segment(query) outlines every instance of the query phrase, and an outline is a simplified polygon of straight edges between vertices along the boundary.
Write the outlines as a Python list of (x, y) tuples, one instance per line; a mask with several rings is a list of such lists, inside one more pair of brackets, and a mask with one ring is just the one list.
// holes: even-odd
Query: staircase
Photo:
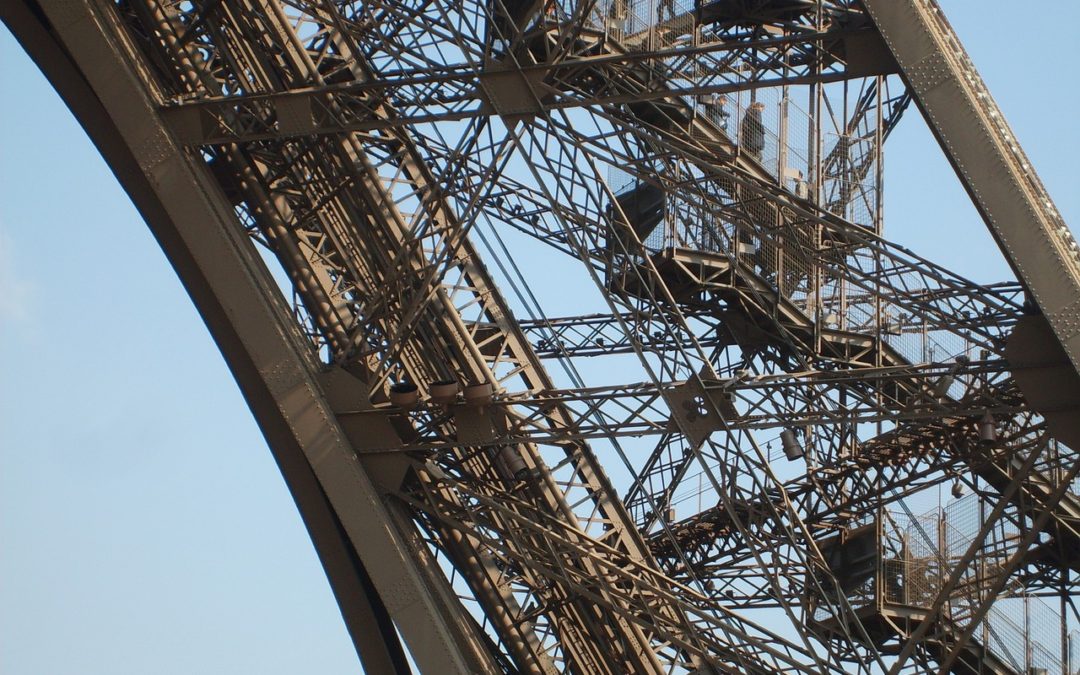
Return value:
[[(1028, 558), (1025, 562), (1052, 566), (1058, 568), (1065, 567), (1080, 573), (1080, 498), (1070, 490), (1065, 492), (1054, 506), (1053, 518), (1048, 524), (1046, 530), (1051, 537), (1049, 541), (1028, 551)], [(1038, 471), (1033, 469), (1024, 480), (1013, 501), (1017, 508), (1034, 519), (1050, 502), (1050, 496), (1058, 487), (1059, 482)], [(988, 483), (1003, 492), (1023, 465), (1023, 458), (1010, 453), (1007, 457), (987, 457), (986, 461), (973, 465), (972, 470)]]

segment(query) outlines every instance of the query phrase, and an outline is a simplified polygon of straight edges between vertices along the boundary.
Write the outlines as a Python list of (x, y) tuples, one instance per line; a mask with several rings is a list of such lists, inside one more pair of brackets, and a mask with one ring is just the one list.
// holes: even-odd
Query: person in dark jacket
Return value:
[(660, 0), (658, 8), (658, 22), (663, 24), (665, 11), (666, 9), (671, 19), (674, 19), (675, 13), (674, 0)]
[(712, 93), (702, 99), (703, 105), (703, 109), (710, 120), (722, 131), (728, 133), (728, 124), (730, 116), (726, 109), (727, 103), (727, 99), (725, 95), (716, 93)]
[(740, 142), (744, 151), (756, 160), (760, 161), (765, 145), (765, 129), (761, 114), (765, 108), (765, 104), (759, 101), (751, 104), (745, 114), (741, 126), (740, 133), (741, 137)]

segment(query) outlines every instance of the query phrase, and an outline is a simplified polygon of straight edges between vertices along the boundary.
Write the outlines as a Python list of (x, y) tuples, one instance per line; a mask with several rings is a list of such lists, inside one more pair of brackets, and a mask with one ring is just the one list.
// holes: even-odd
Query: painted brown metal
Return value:
[[(1071, 417), (1053, 404), (1072, 395), (1039, 390), (1034, 346), (1003, 354), (1006, 336), (1026, 331), (1019, 285), (977, 285), (882, 237), (881, 146), (913, 94), (1023, 282), (1075, 364), (1077, 278), (1071, 239), (933, 2), (719, 2), (678, 14), (671, 2), (628, 17), (632, 3), (444, 3), (233, 0), (192, 5), (161, 0), (5, 4), (3, 16), (75, 112), (148, 222), (209, 326), (266, 437), (309, 529), (367, 671), (408, 672), (405, 649), (425, 672), (866, 672), (1010, 666), (972, 640), (977, 622), (1015, 579), (1066, 595), (1078, 514), (1067, 489), (1080, 465), (1049, 438), (1071, 441)], [(881, 594), (887, 512), (911, 494), (962, 480), (978, 494), (985, 513), (972, 544), (946, 562), (928, 605), (905, 616)], [(539, 306), (522, 291), (515, 306), (481, 258), (478, 238), (510, 281), (516, 261), (488, 223), (494, 220), (577, 260), (605, 308), (588, 316), (514, 318)], [(604, 356), (641, 375), (637, 383), (588, 388), (575, 365)], [(693, 466), (700, 466), (699, 513), (679, 520), (673, 508)], [(772, 91), (780, 91), (777, 122), (737, 123)], [(836, 564), (845, 536), (873, 532), (860, 539), (859, 565)], [(621, 459), (631, 474), (621, 498), (601, 456)], [(890, 95), (887, 76), (899, 68), (911, 91)], [(788, 94), (805, 91), (810, 113), (800, 118)], [(646, 452), (631, 457), (620, 444), (647, 436)], [(269, 267), (275, 265), (292, 298), (281, 297)], [(773, 453), (762, 433), (779, 433), (781, 451)], [(982, 577), (990, 553), (1008, 558)], [(750, 97), (733, 111), (720, 95)], [(570, 387), (547, 371), (565, 365)], [(840, 133), (826, 146), (828, 116)], [(859, 588), (878, 583), (868, 604)], [(754, 146), (738, 135), (753, 126)], [(1021, 535), (994, 539), (1011, 526)]]
[[(410, 672), (389, 615), (413, 614), (401, 631), (415, 636), (414, 658), (426, 669), (455, 669), (459, 672), (477, 672), (478, 665), (468, 666), (461, 626), (433, 597), (432, 578), (423, 579), (418, 565), (399, 535), (382, 525), (391, 519), (349, 516), (349, 511), (379, 509), (377, 500), (362, 498), (371, 483), (347, 453), (339, 431), (335, 430), (314, 375), (315, 365), (301, 348), (287, 309), (282, 306), (247, 240), (230, 236), (229, 228), (216, 226), (235, 218), (217, 190), (190, 166), (157, 119), (152, 104), (123, 59), (124, 50), (109, 35), (108, 23), (85, 5), (5, 6), (4, 19), (48, 76), (105, 157), (158, 239), (218, 343), (276, 458), (313, 539), (362, 660), (374, 672)], [(368, 570), (375, 558), (376, 583)], [(382, 548), (370, 543), (386, 539)]]

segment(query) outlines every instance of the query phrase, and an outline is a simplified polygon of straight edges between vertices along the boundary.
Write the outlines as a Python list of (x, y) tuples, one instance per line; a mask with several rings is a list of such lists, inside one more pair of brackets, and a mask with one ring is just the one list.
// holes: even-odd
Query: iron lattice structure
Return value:
[[(3, 18), (66, 99), (145, 216), (217, 339), (296, 497), (367, 672), (409, 672), (406, 650), (424, 672), (649, 673), (1073, 672), (1069, 634), (1080, 531), (1076, 408), (1080, 402), (1080, 252), (934, 0), (484, 0), (37, 0), (4, 4)], [(882, 221), (883, 147), (909, 107), (923, 113), (1016, 273), (1017, 280), (980, 286), (886, 239)], [(942, 511), (915, 515), (904, 499), (946, 483), (969, 494)], [(1052, 618), (1016, 623), (1016, 601)]]

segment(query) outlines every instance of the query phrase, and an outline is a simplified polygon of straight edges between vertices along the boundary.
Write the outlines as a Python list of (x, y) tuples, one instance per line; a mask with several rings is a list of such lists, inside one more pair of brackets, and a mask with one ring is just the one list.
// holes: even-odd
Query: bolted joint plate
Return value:
[(695, 449), (699, 447), (716, 431), (727, 428), (729, 422), (739, 416), (734, 406), (734, 399), (732, 393), (719, 389), (705, 389), (700, 378), (694, 378), (680, 385), (664, 390), (663, 397), (671, 412), (671, 421), (687, 438)]

